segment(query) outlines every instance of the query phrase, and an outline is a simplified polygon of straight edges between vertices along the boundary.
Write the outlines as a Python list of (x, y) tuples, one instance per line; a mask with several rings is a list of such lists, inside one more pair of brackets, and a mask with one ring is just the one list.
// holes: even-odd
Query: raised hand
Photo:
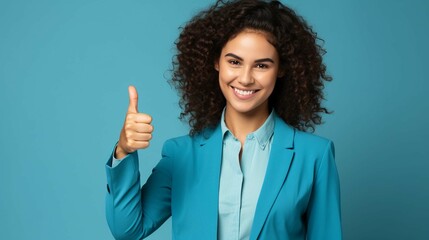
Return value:
[(147, 148), (152, 137), (153, 127), (151, 124), (152, 118), (150, 115), (138, 112), (138, 95), (137, 91), (134, 86), (129, 86), (128, 90), (129, 92), (129, 105), (123, 127), (120, 134), (120, 138), (117, 147), (115, 151), (115, 157), (119, 159), (123, 158), (128, 154), (133, 152), (139, 149)]

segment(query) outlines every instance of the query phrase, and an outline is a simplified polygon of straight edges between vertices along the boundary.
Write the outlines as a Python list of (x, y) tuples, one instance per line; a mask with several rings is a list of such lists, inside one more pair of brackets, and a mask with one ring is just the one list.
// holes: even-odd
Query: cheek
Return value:
[(228, 83), (234, 80), (234, 79), (236, 75), (234, 71), (223, 68), (221, 68), (221, 70), (219, 72), (219, 78), (220, 82), (224, 83)]
[(277, 78), (275, 75), (274, 78), (270, 81), (269, 86), (269, 87), (271, 90), (272, 92), (276, 84)]
[(262, 74), (258, 77), (258, 81), (265, 89), (273, 91), (271, 90), (273, 90), (277, 80), (277, 75), (274, 71), (273, 73), (266, 73)]
[(219, 71), (219, 85), (223, 95), (225, 96), (226, 92), (229, 87), (228, 85), (229, 81), (228, 81), (226, 76)]

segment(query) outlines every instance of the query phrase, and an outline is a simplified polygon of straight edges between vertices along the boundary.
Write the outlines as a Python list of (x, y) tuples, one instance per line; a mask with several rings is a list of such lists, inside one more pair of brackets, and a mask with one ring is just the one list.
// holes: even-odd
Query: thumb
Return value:
[(128, 87), (129, 97), (129, 103), (128, 112), (137, 113), (138, 113), (138, 94), (136, 88), (134, 86), (130, 86)]

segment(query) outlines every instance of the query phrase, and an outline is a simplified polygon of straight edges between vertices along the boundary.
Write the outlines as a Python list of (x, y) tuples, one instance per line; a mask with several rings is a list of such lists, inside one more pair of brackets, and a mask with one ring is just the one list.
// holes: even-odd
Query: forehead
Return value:
[(243, 30), (235, 36), (228, 41), (223, 48), (222, 51), (223, 54), (229, 53), (233, 53), (238, 55), (251, 56), (258, 57), (256, 56), (267, 57), (277, 57), (277, 52), (275, 48), (269, 40), (268, 34), (261, 31), (253, 30)]

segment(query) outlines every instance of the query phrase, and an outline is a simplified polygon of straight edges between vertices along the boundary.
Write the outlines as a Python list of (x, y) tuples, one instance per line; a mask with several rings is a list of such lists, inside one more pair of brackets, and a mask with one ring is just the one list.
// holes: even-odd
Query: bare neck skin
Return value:
[(253, 132), (259, 128), (265, 121), (268, 118), (269, 114), (268, 106), (249, 112), (244, 113), (240, 113), (235, 111), (228, 111), (228, 105), (225, 114), (225, 123), (228, 128), (233, 134), (241, 143), (242, 148), (243, 148), (246, 137), (249, 133)]

